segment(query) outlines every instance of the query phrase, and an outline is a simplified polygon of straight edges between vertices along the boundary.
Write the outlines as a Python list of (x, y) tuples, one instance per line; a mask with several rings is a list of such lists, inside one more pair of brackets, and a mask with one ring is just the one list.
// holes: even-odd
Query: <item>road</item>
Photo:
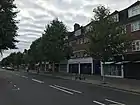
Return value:
[(21, 72), (16, 72), (4, 70), (0, 69), (0, 105), (140, 105), (140, 95), (138, 94), (122, 91), (112, 89), (89, 84), (76, 81), (60, 79), (55, 77), (46, 76), (42, 76), (34, 74), (30, 74)]

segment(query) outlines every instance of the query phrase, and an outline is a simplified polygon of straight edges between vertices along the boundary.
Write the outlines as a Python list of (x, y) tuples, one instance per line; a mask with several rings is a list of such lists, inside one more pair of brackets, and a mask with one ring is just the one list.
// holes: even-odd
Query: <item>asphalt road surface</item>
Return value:
[(85, 83), (83, 83), (76, 81), (60, 79), (55, 77), (46, 76), (42, 76), (34, 74), (31, 74), (20, 72), (9, 71), (0, 69), (0, 105), (140, 105), (140, 94), (137, 94), (118, 90), (114, 89), (107, 88), (94, 85)]

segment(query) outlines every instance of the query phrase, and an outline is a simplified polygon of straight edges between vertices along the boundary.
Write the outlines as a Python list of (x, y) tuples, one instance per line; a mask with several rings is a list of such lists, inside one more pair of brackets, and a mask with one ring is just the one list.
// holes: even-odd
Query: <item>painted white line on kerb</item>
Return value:
[(70, 91), (75, 92), (81, 94), (82, 92), (75, 90), (64, 87), (57, 85), (53, 85), (59, 88), (65, 89)]
[(95, 103), (99, 105), (106, 105), (102, 103), (97, 101), (92, 101)]
[(62, 89), (51, 85), (49, 85), (50, 87), (64, 92), (69, 94), (73, 95), (73, 93)]
[(125, 104), (118, 102), (112, 100), (106, 99), (105, 98), (106, 101), (111, 102), (118, 105), (125, 105)]
[(39, 83), (43, 83), (45, 82), (35, 79), (31, 79), (34, 81)]
[(29, 77), (23, 76), (22, 77), (27, 79)]

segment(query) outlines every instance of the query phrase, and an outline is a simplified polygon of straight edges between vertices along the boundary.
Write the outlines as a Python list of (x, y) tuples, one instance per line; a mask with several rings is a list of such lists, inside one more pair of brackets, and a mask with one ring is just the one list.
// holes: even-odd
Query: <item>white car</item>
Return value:
[(6, 67), (7, 70), (15, 70), (11, 67)]
[(5, 67), (2, 67), (2, 69), (5, 69)]

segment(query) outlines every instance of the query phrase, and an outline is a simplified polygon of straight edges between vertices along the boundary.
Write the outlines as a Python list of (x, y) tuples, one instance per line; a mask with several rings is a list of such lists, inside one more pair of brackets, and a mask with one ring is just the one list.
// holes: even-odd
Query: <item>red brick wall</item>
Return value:
[(131, 35), (134, 40), (140, 40), (140, 30), (132, 32), (131, 31), (131, 24), (127, 24), (126, 29), (128, 34)]
[[(130, 23), (126, 25), (126, 30), (129, 35), (131, 35), (132, 39), (135, 40), (140, 40), (140, 30), (132, 32), (131, 31), (131, 23)], [(135, 52), (131, 50), (133, 49), (128, 49), (127, 53), (128, 52), (129, 53), (133, 53)]]

